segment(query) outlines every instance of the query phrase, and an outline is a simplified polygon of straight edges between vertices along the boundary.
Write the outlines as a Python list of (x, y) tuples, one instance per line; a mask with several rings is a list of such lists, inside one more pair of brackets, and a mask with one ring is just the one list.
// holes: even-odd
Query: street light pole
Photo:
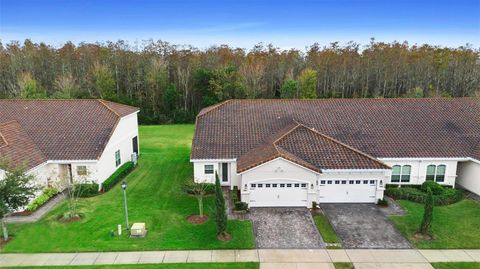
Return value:
[(129, 230), (128, 213), (127, 203), (126, 192), (127, 185), (126, 181), (123, 181), (121, 187), (122, 185), (122, 188), (124, 192), (124, 203), (126, 218), (126, 230)]

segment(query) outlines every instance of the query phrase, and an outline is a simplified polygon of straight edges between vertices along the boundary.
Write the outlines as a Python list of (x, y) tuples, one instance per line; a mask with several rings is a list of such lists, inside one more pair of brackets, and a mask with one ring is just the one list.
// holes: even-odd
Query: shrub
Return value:
[(231, 196), (232, 204), (234, 205), (238, 202), (240, 202), (240, 198), (239, 191), (237, 186), (234, 186), (232, 192), (231, 191)]
[(58, 191), (56, 188), (47, 187), (49, 188), (45, 188), (42, 192), (42, 194), (37, 197), (27, 205), (26, 210), (30, 211), (34, 211), (47, 202), (60, 191)]
[(378, 199), (377, 205), (385, 207), (389, 206), (388, 205), (388, 201), (385, 199)]
[(433, 195), (438, 195), (443, 193), (444, 191), (444, 187), (443, 187), (439, 184), (437, 182), (431, 181), (425, 181), (420, 187), (423, 192), (427, 193), (429, 188), (432, 191)]
[(75, 184), (74, 186), (75, 190), (74, 190), (77, 195), (77, 197), (91, 197), (99, 194), (99, 185), (96, 183), (83, 183), (81, 184)]
[[(385, 190), (385, 194), (390, 197), (397, 199), (407, 200), (419, 203), (424, 203), (426, 199), (427, 193), (420, 188), (410, 187), (402, 187), (400, 188), (388, 188)], [(462, 200), (464, 196), (463, 191), (456, 189), (440, 186), (441, 193), (432, 195), (434, 196), (434, 204), (438, 206), (453, 204)], [(439, 188), (435, 191), (439, 192)]]
[(110, 190), (113, 186), (120, 181), (133, 170), (134, 166), (133, 167), (133, 162), (129, 161), (124, 164), (117, 169), (113, 174), (102, 183), (102, 191), (106, 192), (106, 191)]
[(248, 209), (248, 204), (244, 202), (239, 201), (235, 203), (234, 206), (235, 211), (243, 211)]
[(312, 201), (312, 209), (317, 209), (318, 207), (318, 205), (316, 201)]

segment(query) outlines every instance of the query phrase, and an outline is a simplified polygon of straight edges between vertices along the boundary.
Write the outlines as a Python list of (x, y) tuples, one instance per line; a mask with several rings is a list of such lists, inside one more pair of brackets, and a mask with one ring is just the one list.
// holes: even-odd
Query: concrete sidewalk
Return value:
[(270, 269), (275, 268), (288, 269), (293, 268), (297, 269), (322, 268), (334, 269), (333, 262), (353, 262), (356, 269), (362, 269), (373, 268), (377, 269), (406, 268), (416, 269), (431, 268), (430, 262), (480, 262), (480, 250), (414, 250), (410, 249), (400, 250), (375, 249), (335, 250), (315, 249), (309, 250), (261, 249), (259, 250), (219, 250), (163, 251), (121, 252), (59, 253), (19, 254), (0, 254), (0, 267), (13, 266), (71, 265), (92, 265), (168, 263), (191, 263), (214, 262), (260, 262), (261, 269)]

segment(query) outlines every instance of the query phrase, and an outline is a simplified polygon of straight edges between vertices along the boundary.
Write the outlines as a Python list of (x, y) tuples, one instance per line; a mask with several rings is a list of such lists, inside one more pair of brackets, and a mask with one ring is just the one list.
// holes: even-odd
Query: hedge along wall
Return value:
[[(387, 188), (384, 193), (388, 196), (395, 199), (412, 201), (419, 203), (424, 203), (427, 195), (427, 193), (423, 191), (419, 188), (411, 187), (401, 187), (399, 188)], [(435, 205), (439, 206), (452, 204), (461, 201), (464, 197), (463, 191), (456, 189), (443, 187), (443, 192), (441, 193), (434, 194), (434, 201)]]
[(113, 187), (120, 181), (124, 178), (132, 171), (134, 167), (133, 162), (129, 161), (124, 164), (117, 169), (114, 173), (101, 184), (101, 190), (105, 192), (109, 190)]

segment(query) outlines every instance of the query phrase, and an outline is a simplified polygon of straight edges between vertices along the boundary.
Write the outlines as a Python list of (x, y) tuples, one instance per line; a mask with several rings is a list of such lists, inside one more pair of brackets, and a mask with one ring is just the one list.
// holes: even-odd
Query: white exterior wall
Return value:
[(480, 163), (472, 161), (466, 162), (458, 162), (458, 176), (457, 183), (466, 189), (480, 196)]
[[(133, 149), (132, 140), (135, 136), (138, 137), (138, 126), (137, 113), (133, 113), (120, 119), (118, 124), (103, 152), (96, 165), (91, 167), (95, 172), (91, 178), (95, 180), (100, 184), (104, 181), (123, 164), (131, 160), (131, 156), (133, 153)], [(121, 159), (121, 163), (117, 168), (115, 161), (115, 152), (120, 149)], [(139, 155), (140, 153), (140, 147), (139, 149)]]
[[(319, 174), (282, 158), (278, 158), (251, 169), (241, 174), (241, 180), (242, 184), (240, 189), (241, 191), (241, 200), (248, 203), (250, 200), (250, 192), (248, 187), (250, 183), (254, 183), (256, 181), (275, 180), (288, 180), (297, 181), (300, 183), (308, 183), (307, 200), (307, 207), (311, 208), (313, 201), (317, 201), (317, 179), (319, 178)], [(248, 188), (244, 188), (246, 184)]]
[(410, 182), (390, 182), (391, 178), (389, 177), (387, 180), (387, 184), (419, 185), (426, 181), (426, 171), (428, 165), (446, 165), (445, 178), (444, 182), (439, 182), (439, 184), (445, 185), (454, 186), (457, 175), (457, 166), (458, 160), (438, 159), (386, 159), (379, 159), (391, 167), (395, 165), (411, 165), (411, 171)]
[[(192, 160), (194, 172), (194, 182), (199, 183), (208, 183), (215, 184), (215, 173), (218, 173), (220, 180), (222, 175), (221, 168), (221, 163), (228, 163), (229, 182), (221, 182), (221, 185), (226, 186), (231, 186), (232, 189), (234, 185), (235, 186), (239, 187), (241, 183), (241, 177), (236, 173), (237, 169), (236, 162), (235, 160), (227, 159), (222, 160)], [(214, 169), (214, 174), (205, 174), (204, 165), (213, 165)]]

